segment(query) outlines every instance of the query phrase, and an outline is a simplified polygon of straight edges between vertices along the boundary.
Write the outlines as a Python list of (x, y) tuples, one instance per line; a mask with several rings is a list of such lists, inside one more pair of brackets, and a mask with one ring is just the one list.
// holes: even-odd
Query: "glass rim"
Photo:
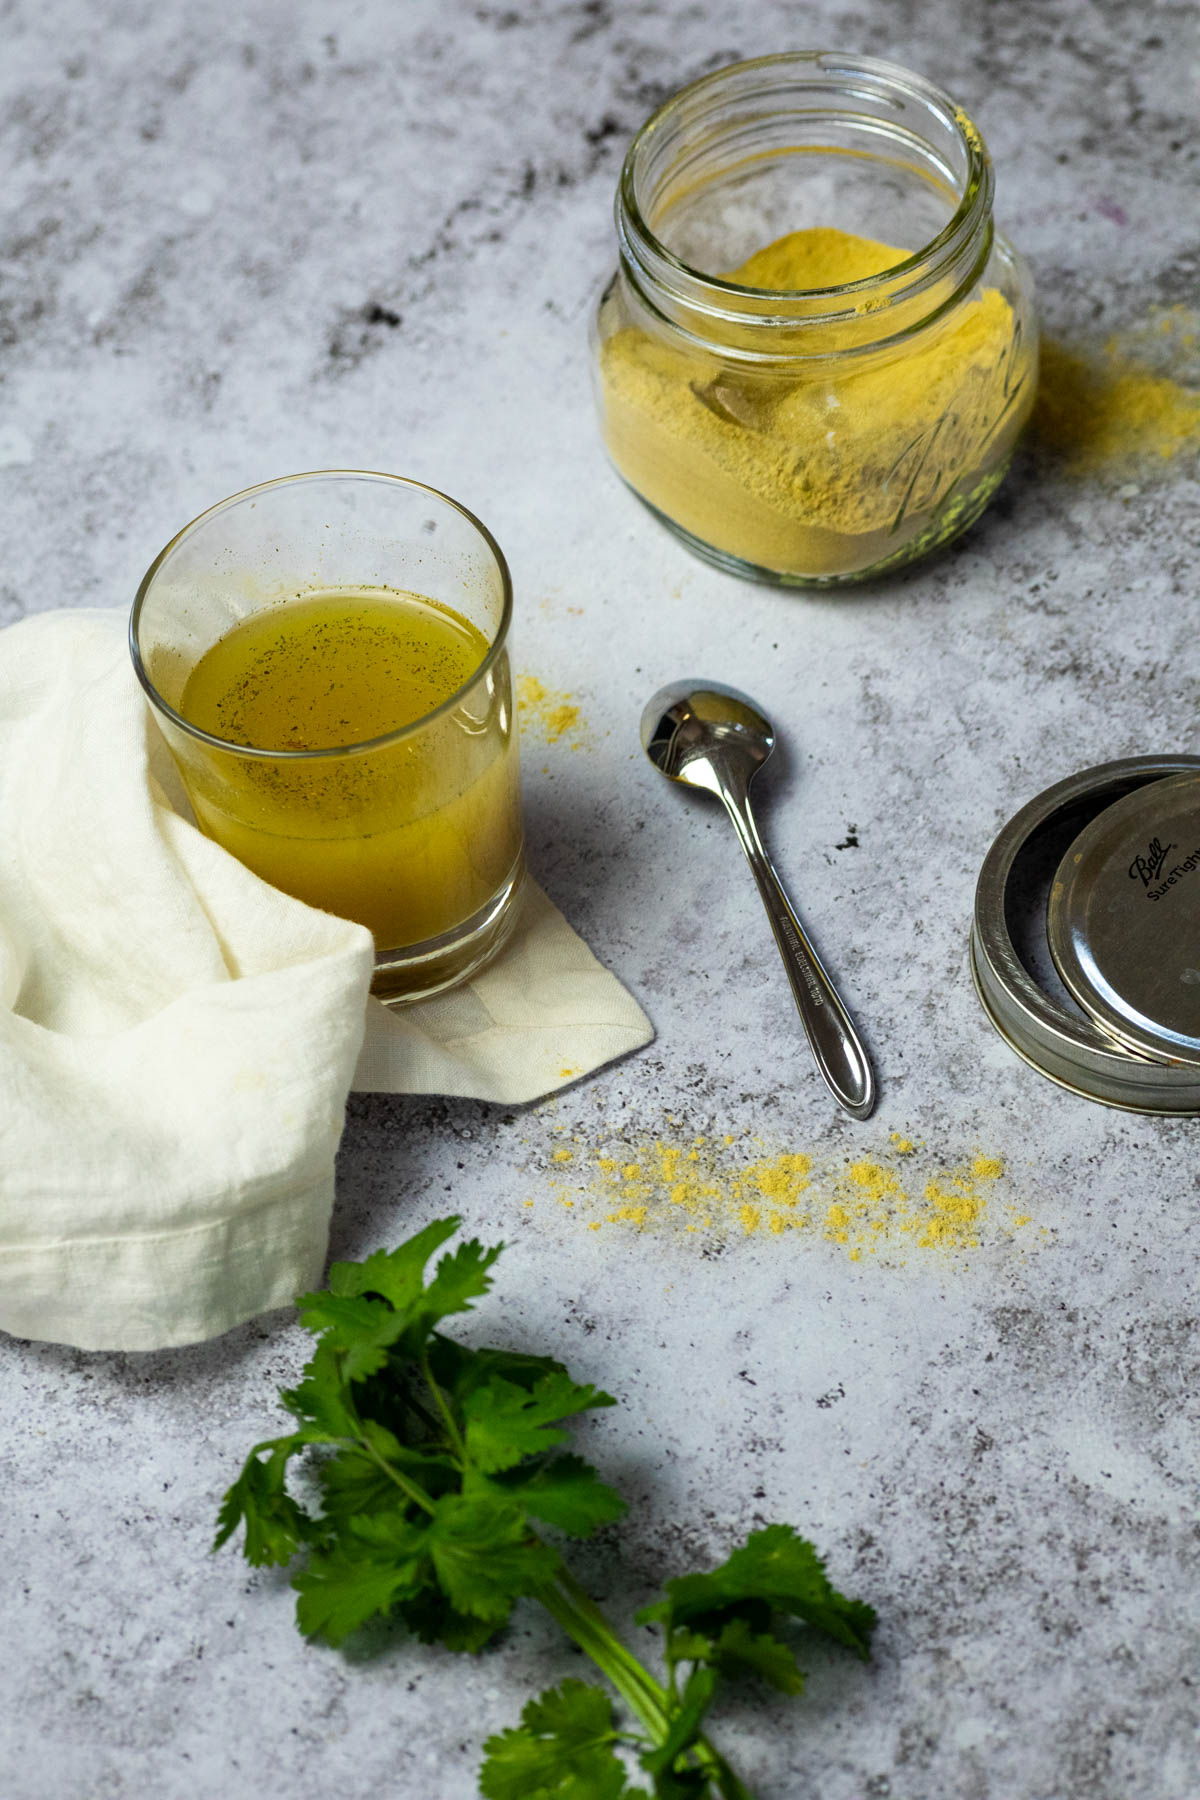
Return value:
[[(426, 728), (431, 722), (460, 705), (465, 695), (491, 670), (505, 649), (513, 611), (513, 589), (509, 566), (495, 537), (475, 514), (441, 490), (414, 479), (371, 470), (334, 468), (306, 471), (265, 481), (235, 492), (196, 515), (173, 536), (153, 560), (141, 581), (129, 616), (128, 643), (135, 674), (152, 706), (191, 738), (229, 754), (271, 762), (301, 762), (376, 752)], [(334, 480), (368, 480), (422, 493), (455, 511), (476, 531), (492, 555), (502, 583), (501, 617), (487, 652), (469, 676), (447, 699), (415, 720), (372, 738), (339, 745), (297, 750), (273, 750), (234, 742), (197, 726), (172, 707), (154, 685), (142, 656), (137, 634), (142, 613), (154, 581), (175, 549), (197, 528), (250, 497), (294, 485)]]
[[(814, 316), (812, 322), (825, 324), (843, 317), (859, 318), (857, 303), (884, 284), (908, 277), (905, 288), (891, 297), (898, 301), (930, 280), (937, 264), (951, 259), (982, 199), (986, 206), (992, 189), (991, 164), (981, 133), (962, 107), (934, 83), (891, 60), (827, 51), (788, 51), (726, 64), (675, 91), (652, 112), (629, 143), (618, 184), (618, 227), (623, 210), (635, 248), (645, 248), (671, 272), (711, 296), (712, 311), (737, 319), (737, 299), (783, 302), (818, 298), (836, 301), (845, 296), (850, 305)], [(864, 75), (902, 87), (936, 109), (956, 134), (965, 153), (966, 172), (957, 206), (939, 233), (885, 271), (830, 287), (783, 289), (749, 287), (696, 268), (675, 255), (660, 239), (644, 218), (636, 191), (637, 163), (676, 109), (702, 92), (750, 72), (771, 73), (808, 67), (827, 74)], [(739, 316), (748, 325), (771, 323), (770, 315), (753, 311)]]

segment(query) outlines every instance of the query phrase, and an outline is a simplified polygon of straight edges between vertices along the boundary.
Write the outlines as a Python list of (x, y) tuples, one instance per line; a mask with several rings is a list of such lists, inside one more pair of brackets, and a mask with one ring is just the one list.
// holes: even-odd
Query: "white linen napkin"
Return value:
[(638, 1006), (536, 889), (509, 947), (493, 966), (459, 991), (395, 1014), (367, 1000), (373, 946), (365, 929), (307, 907), (267, 886), (194, 828), (167, 750), (129, 666), (124, 615), (89, 609), (37, 615), (0, 632), (0, 1330), (90, 1349), (143, 1350), (200, 1341), (290, 1300), (321, 1277), (333, 1197), (334, 1163), (348, 1088), (528, 1101), (650, 1040), (652, 1029)]

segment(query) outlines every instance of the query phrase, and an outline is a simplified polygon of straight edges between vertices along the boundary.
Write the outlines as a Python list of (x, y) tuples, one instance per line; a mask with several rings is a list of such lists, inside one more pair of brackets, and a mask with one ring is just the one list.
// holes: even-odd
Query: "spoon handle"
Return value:
[(718, 789), (752, 870), (779, 949), (808, 1041), (821, 1075), (836, 1100), (856, 1118), (867, 1119), (876, 1103), (876, 1085), (872, 1065), (851, 1019), (789, 901), (762, 842), (746, 790), (726, 781)]

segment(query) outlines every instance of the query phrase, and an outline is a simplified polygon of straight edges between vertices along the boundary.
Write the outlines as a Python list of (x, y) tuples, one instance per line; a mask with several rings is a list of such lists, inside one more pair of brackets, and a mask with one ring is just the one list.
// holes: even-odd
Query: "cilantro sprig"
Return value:
[[(318, 1340), (298, 1386), (280, 1393), (296, 1429), (255, 1445), (221, 1506), (214, 1550), (242, 1526), (244, 1556), (255, 1566), (303, 1561), (293, 1577), (299, 1630), (337, 1645), (377, 1614), (399, 1621), (422, 1641), (476, 1652), (503, 1628), (521, 1598), (540, 1601), (609, 1681), (637, 1724), (622, 1724), (605, 1690), (571, 1678), (527, 1703), (518, 1725), (487, 1740), (479, 1786), (490, 1800), (752, 1800), (744, 1784), (702, 1732), (703, 1722), (721, 1679), (751, 1674), (784, 1694), (799, 1694), (804, 1680), (785, 1632), (795, 1620), (866, 1658), (875, 1614), (832, 1588), (814, 1548), (785, 1524), (758, 1529), (717, 1569), (667, 1581), (664, 1596), (635, 1616), (662, 1631), (663, 1677), (653, 1675), (617, 1636), (542, 1531), (583, 1539), (622, 1517), (626, 1503), (566, 1443), (565, 1422), (615, 1401), (550, 1358), (459, 1344), (438, 1327), (487, 1293), (500, 1247), (461, 1242), (425, 1279), (429, 1259), (458, 1229), (457, 1217), (434, 1222), (395, 1250), (332, 1266), (328, 1288), (297, 1300), (301, 1322)], [(314, 1450), (321, 1510), (306, 1511), (286, 1487), (291, 1459)], [(631, 1785), (628, 1769), (636, 1763), (650, 1785)]]

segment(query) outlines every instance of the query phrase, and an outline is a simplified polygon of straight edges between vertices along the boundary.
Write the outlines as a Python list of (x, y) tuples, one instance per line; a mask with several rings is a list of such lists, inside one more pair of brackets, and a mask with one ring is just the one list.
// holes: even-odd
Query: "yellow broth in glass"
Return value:
[(224, 500), (184, 528), (156, 558), (139, 589), (131, 621), (132, 659), (203, 830), (269, 883), (310, 904), (368, 926), (377, 946), (374, 991), (388, 1002), (424, 997), (469, 978), (495, 954), (515, 923), (524, 875), (517, 739), (507, 642), (512, 610), (511, 580), (501, 550), (484, 526), (457, 502), (419, 483), (370, 471), (327, 470), (270, 481)]
[[(480, 910), (503, 882), (520, 852), (520, 818), (516, 757), (510, 755), (511, 705), (490, 704), (475, 712), (454, 709), (407, 739), (337, 757), (275, 762), (248, 759), (214, 772), (210, 782), (191, 765), (184, 774), (202, 828), (266, 881), (300, 899), (368, 926), (382, 952), (437, 938)], [(247, 617), (206, 651), (188, 677), (178, 708), (185, 720), (225, 742), (266, 751), (316, 751), (366, 745), (426, 718), (467, 686), (490, 649), (481, 631), (458, 613), (416, 593), (321, 592)]]

